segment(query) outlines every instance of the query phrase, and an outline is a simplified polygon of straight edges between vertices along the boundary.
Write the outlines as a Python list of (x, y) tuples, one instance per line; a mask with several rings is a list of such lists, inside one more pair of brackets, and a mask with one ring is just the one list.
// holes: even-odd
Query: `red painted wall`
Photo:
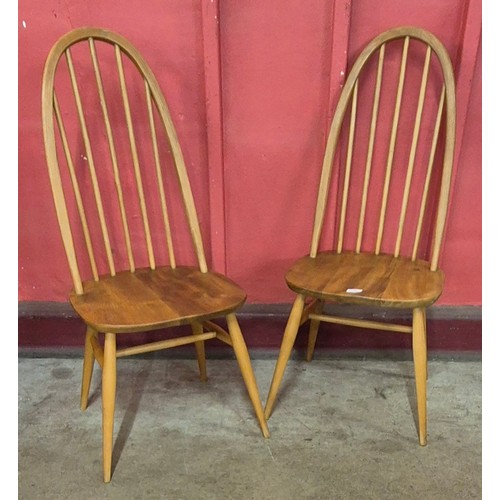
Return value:
[(287, 303), (292, 297), (282, 278), (291, 261), (309, 251), (315, 198), (327, 128), (347, 68), (366, 42), (383, 30), (396, 25), (415, 24), (431, 30), (446, 44), (455, 65), (457, 80), (457, 169), (442, 263), (448, 280), (440, 305), (481, 305), (481, 5), (477, 0), (447, 1), (414, 0), (402, 3), (395, 0), (381, 0), (375, 4), (369, 0), (300, 2), (295, 0), (240, 2), (220, 1), (201, 3), (180, 0), (130, 1), (19, 1), (19, 301), (65, 301), (71, 282), (53, 208), (43, 150), (40, 111), (41, 76), (46, 55), (57, 37), (74, 27), (88, 25), (106, 27), (124, 34), (138, 47), (152, 67), (167, 97), (185, 156), (199, 212), (207, 254), (215, 270), (224, 271), (247, 291), (250, 303)]

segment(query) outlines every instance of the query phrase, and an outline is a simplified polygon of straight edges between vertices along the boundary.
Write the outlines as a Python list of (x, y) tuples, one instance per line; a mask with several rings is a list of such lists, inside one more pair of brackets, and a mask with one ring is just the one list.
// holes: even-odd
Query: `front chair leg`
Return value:
[[(196, 351), (200, 375), (200, 381), (207, 381), (206, 361), (205, 352), (204, 341), (195, 342), (195, 347)], [(201, 323), (196, 322), (192, 324), (192, 332), (194, 335), (203, 333), (203, 327)]]
[(304, 306), (305, 295), (299, 294), (295, 300), (286, 326), (281, 346), (272, 381), (269, 392), (265, 410), (265, 416), (267, 420), (270, 416), (273, 408), (280, 384), (296, 338)]
[(92, 343), (92, 339), (97, 335), (97, 331), (89, 326), (88, 325), (86, 333), (84, 356), (83, 366), (80, 407), (82, 411), (86, 410), (88, 403), (88, 399), (92, 376), (95, 358)]
[(425, 446), (427, 442), (427, 386), (427, 358), (426, 335), (426, 316), (425, 307), (413, 309), (413, 323), (412, 342), (415, 376), (417, 403), (418, 422), (419, 432), (419, 442), (421, 446)]
[(252, 367), (248, 351), (235, 314), (230, 314), (226, 317), (229, 333), (231, 338), (234, 351), (249, 395), (264, 437), (267, 438), (270, 436), (267, 424), (265, 419), (262, 405), (254, 373)]
[(116, 385), (116, 334), (112, 333), (106, 333), (105, 335), (103, 367), (102, 372), (102, 428), (103, 450), (103, 468), (104, 482), (109, 482), (111, 478), (113, 435), (115, 405)]

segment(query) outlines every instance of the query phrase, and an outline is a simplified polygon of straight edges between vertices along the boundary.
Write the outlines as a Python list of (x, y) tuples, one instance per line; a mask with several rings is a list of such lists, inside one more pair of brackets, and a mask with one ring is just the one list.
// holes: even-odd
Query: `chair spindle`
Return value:
[(394, 254), (395, 257), (398, 257), (400, 253), (405, 219), (407, 211), (410, 189), (413, 175), (416, 151), (419, 137), (421, 120), (427, 85), (428, 74), (431, 54), (431, 48), (429, 45), (427, 48), (424, 66), (422, 76), (419, 95), (410, 153), (408, 163), (401, 209), (397, 236)]
[(54, 109), (55, 115), (69, 172), (77, 206), (88, 254), (92, 272), (93, 279), (97, 281), (99, 280), (92, 242), (91, 239), (86, 216), (73, 162), (61, 113), (57, 97), (54, 91), (53, 97)]
[(386, 166), (386, 171), (383, 190), (382, 203), (380, 213), (375, 254), (379, 255), (381, 248), (387, 204), (393, 163), (396, 139), (397, 135), (403, 89), (406, 71), (407, 59), (410, 37), (406, 36), (404, 41), (396, 99), (393, 118), (388, 155)]
[(151, 95), (151, 90), (147, 81), (145, 80), (146, 97), (149, 121), (152, 139), (153, 151), (154, 155), (157, 179), (163, 219), (169, 256), (170, 264), (172, 268), (176, 267), (175, 255), (174, 254), (170, 223), (168, 213), (161, 169), (160, 157), (159, 152), (156, 133), (156, 129), (154, 121), (153, 110)]
[(339, 254), (342, 250), (345, 222), (348, 196), (352, 161), (353, 147), (355, 132), (357, 107), (358, 85), (358, 81), (356, 81), (353, 91), (352, 100), (348, 144), (348, 148), (346, 162), (346, 170), (344, 178), (343, 194), (342, 199), (342, 204), (340, 220), (337, 251)]
[(108, 109), (105, 97), (101, 74), (94, 42), (93, 38), (89, 38), (89, 44), (92, 62), (95, 74), (101, 108), (102, 109), (113, 169), (115, 184), (120, 211), (126, 246), (128, 259), (131, 273), (135, 271), (135, 264), (132, 249), (131, 242), (122, 189), (114, 140)]
[(128, 133), (134, 170), (142, 218), (145, 234), (149, 263), (151, 269), (156, 269), (155, 260), (153, 251), (151, 235), (145, 199), (141, 173), (134, 130), (128, 96), (120, 47), (116, 43), (115, 48), (115, 54), (117, 65), (123, 102)]
[(111, 275), (114, 276), (116, 272), (110, 244), (108, 231), (105, 219), (103, 205), (96, 173), (92, 150), (84, 113), (81, 99), (73, 63), (69, 48), (64, 51), (67, 62), (73, 91), (84, 142), (85, 152), (89, 167), (94, 193), (97, 209), (107, 257)]
[(356, 249), (356, 253), (360, 253), (362, 240), (366, 210), (368, 187), (369, 187), (374, 145), (378, 115), (383, 68), (385, 53), (385, 44), (382, 44), (379, 53), (376, 81), (374, 92), (373, 104), (367, 155), (361, 207), (360, 211)]
[(441, 123), (445, 97), (445, 86), (443, 85), (439, 102), (432, 140), (429, 159), (424, 186), (415, 237), (412, 255), (412, 260), (416, 261), (421, 234), (424, 216), (428, 195), (430, 182), (432, 173), (435, 155)]

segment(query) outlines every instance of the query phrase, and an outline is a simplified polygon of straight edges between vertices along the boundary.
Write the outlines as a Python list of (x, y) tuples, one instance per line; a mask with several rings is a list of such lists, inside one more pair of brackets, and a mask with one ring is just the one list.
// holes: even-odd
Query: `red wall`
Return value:
[(309, 252), (316, 189), (328, 125), (347, 67), (367, 41), (383, 30), (396, 25), (415, 24), (433, 31), (446, 44), (455, 66), (457, 81), (457, 167), (442, 263), (447, 277), (445, 291), (439, 302), (443, 305), (481, 305), (481, 5), (479, 1), (381, 0), (375, 3), (367, 0), (301, 2), (297, 0), (238, 2), (187, 2), (183, 0), (117, 1), (48, 0), (44, 2), (19, 1), (19, 301), (65, 301), (71, 282), (53, 208), (43, 150), (40, 110), (41, 76), (46, 55), (57, 38), (74, 27), (88, 25), (102, 26), (122, 33), (136, 45), (153, 68), (167, 97), (185, 156), (199, 212), (206, 250), (213, 268), (227, 273), (247, 291), (250, 303), (287, 303), (292, 297), (282, 277), (292, 260)]

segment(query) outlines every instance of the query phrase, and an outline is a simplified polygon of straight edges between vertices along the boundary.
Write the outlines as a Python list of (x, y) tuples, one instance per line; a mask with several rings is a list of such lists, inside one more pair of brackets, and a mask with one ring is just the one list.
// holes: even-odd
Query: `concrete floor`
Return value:
[[(269, 422), (271, 439), (262, 438), (235, 361), (228, 359), (208, 359), (209, 382), (199, 382), (195, 360), (151, 358), (118, 360), (118, 384), (112, 482), (104, 485), (101, 470), (101, 436), (100, 369), (95, 369), (89, 409), (84, 413), (79, 410), (81, 359), (19, 359), (18, 468), (18, 498), (25, 500), (152, 499), (186, 500), (211, 499), (261, 500), (326, 499), (481, 499), (481, 361), (430, 360), (429, 364), (428, 403), (428, 447), (419, 447), (415, 422), (415, 397), (411, 362), (391, 359), (318, 359), (310, 363), (299, 360), (290, 360), (275, 410)], [(266, 398), (274, 367), (275, 359), (253, 359), (253, 364), (262, 399)]]

